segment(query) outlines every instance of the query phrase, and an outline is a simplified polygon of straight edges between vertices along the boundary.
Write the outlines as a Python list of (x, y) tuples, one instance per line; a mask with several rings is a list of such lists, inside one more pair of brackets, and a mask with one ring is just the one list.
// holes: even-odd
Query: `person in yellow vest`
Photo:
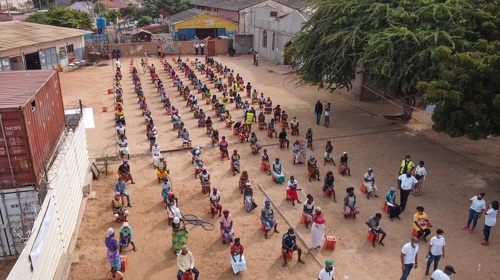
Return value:
[(402, 160), (399, 172), (399, 175), (405, 174), (408, 172), (412, 172), (415, 167), (415, 165), (411, 159), (411, 156), (407, 154), (404, 160)]
[(251, 128), (253, 123), (255, 119), (255, 115), (253, 110), (249, 110), (245, 115), (245, 124), (246, 124), (248, 129), (248, 133), (251, 133)]

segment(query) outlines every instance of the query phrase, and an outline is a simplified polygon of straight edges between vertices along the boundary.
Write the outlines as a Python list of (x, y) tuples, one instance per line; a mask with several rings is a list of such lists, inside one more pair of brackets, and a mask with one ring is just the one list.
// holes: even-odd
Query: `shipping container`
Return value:
[(30, 70), (28, 71), (10, 71), (0, 72), (0, 190), (16, 188), (27, 186), (38, 186), (45, 171), (49, 169), (48, 163), (52, 157), (66, 125), (62, 95), (58, 72), (53, 70)]

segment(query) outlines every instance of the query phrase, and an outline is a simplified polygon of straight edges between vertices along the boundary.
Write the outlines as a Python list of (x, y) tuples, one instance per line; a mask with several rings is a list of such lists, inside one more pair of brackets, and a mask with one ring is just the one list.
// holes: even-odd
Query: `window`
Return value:
[(272, 41), (272, 50), (275, 50), (275, 32), (273, 32)]
[(67, 51), (67, 53), (74, 53), (74, 46), (72, 43), (71, 45), (67, 45), (66, 47)]
[(265, 29), (263, 32), (262, 45), (262, 47), (267, 48), (267, 32)]
[(0, 71), (7, 71), (11, 70), (10, 65), (10, 61), (9, 57), (2, 57), (4, 58), (0, 58)]
[(211, 11), (211, 8), (209, 7), (207, 7), (207, 11)]
[(31, 107), (32, 111), (35, 111), (36, 107), (36, 103), (35, 100), (32, 100), (31, 103)]

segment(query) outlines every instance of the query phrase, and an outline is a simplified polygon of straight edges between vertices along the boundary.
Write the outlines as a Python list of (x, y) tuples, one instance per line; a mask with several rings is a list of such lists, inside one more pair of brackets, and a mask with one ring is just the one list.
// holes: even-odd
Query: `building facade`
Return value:
[(0, 71), (19, 70), (56, 69), (67, 69), (69, 64), (85, 58), (84, 47), (85, 47), (84, 34), (90, 34), (90, 31), (81, 30), (24, 22), (13, 21), (0, 23), (0, 58)]
[(252, 18), (250, 30), (251, 34), (253, 34), (253, 45), (254, 50), (259, 52), (260, 57), (264, 57), (278, 64), (289, 64), (284, 54), (285, 48), (291, 41), (296, 33), (300, 31), (304, 22), (305, 22), (309, 19), (309, 15), (301, 11), (295, 10), (285, 15), (276, 17), (271, 16), (271, 12), (275, 12), (275, 8), (266, 6), (264, 7), (252, 7), (251, 12)]
[(200, 39), (204, 39), (208, 37), (215, 38), (222, 36), (226, 36), (238, 33), (238, 25), (234, 22), (205, 13), (199, 13), (192, 14), (192, 11), (186, 11), (187, 13), (182, 12), (187, 16), (172, 15), (170, 22), (173, 40), (180, 41)]

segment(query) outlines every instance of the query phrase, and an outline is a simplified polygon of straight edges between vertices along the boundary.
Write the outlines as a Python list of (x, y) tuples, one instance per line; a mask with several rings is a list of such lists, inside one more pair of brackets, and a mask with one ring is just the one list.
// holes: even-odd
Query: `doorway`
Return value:
[(25, 54), (26, 65), (26, 69), (29, 70), (37, 70), (41, 69), (41, 66), (39, 54), (38, 52), (34, 52), (34, 53)]
[(284, 57), (283, 64), (286, 65), (290, 65), (292, 61), (292, 58), (288, 55), (287, 54), (287, 48), (291, 45), (291, 41), (290, 41), (286, 43), (284, 47)]

